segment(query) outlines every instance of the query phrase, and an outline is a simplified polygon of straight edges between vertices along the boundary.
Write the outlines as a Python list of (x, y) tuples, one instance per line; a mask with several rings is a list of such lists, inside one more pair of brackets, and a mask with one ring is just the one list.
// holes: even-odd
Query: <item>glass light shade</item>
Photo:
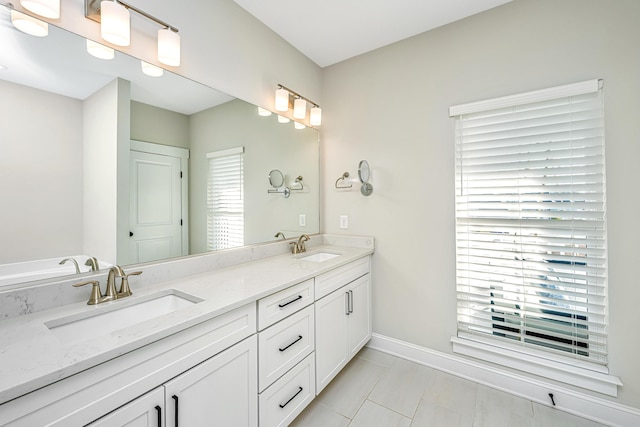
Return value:
[(294, 122), (294, 125), (295, 129), (300, 129), (298, 130), (304, 129), (307, 127), (303, 124), (298, 122)]
[(11, 20), (13, 25), (19, 30), (27, 34), (34, 36), (40, 37), (44, 37), (48, 35), (48, 24), (30, 16), (22, 13), (15, 10), (11, 10)]
[(275, 107), (276, 111), (287, 111), (289, 106), (289, 92), (285, 89), (277, 89), (275, 93)]
[(301, 98), (297, 98), (294, 103), (294, 108), (293, 117), (297, 119), (304, 119), (306, 116), (306, 100), (305, 100)]
[(93, 56), (100, 59), (109, 60), (113, 59), (115, 55), (114, 49), (108, 47), (94, 41), (86, 39), (87, 52)]
[(176, 67), (180, 65), (181, 43), (179, 34), (167, 28), (158, 31), (158, 61), (167, 65)]
[(20, 0), (20, 4), (26, 9), (40, 16), (51, 19), (58, 19), (60, 16), (60, 0)]
[(163, 69), (152, 64), (148, 63), (144, 61), (141, 61), (141, 69), (143, 73), (149, 76), (154, 77), (158, 77), (162, 76), (164, 71)]
[(265, 117), (269, 116), (273, 113), (272, 112), (261, 107), (258, 107), (258, 114)]
[(289, 123), (290, 121), (290, 119), (286, 117), (279, 115), (278, 116), (278, 122), (281, 123)]
[(115, 45), (122, 46), (130, 46), (130, 13), (126, 7), (113, 1), (103, 1), (100, 3), (101, 11), (101, 35), (103, 39)]
[(317, 107), (313, 107), (310, 111), (310, 124), (313, 126), (319, 126), (321, 125), (322, 117), (322, 110), (321, 108), (316, 106)]

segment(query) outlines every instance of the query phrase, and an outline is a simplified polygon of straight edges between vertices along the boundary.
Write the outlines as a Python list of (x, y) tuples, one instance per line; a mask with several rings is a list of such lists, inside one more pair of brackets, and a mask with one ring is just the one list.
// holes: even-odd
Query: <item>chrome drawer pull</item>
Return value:
[(279, 404), (279, 406), (281, 409), (288, 405), (289, 403), (303, 391), (303, 388), (299, 386), (299, 390), (288, 400), (283, 404)]
[(298, 295), (298, 296), (290, 301), (283, 304), (278, 304), (279, 308), (283, 308), (288, 305), (293, 303), (303, 298), (302, 295)]
[(296, 339), (292, 342), (283, 348), (279, 348), (279, 351), (282, 352), (286, 350), (293, 345), (299, 341), (303, 338), (300, 334), (297, 339)]

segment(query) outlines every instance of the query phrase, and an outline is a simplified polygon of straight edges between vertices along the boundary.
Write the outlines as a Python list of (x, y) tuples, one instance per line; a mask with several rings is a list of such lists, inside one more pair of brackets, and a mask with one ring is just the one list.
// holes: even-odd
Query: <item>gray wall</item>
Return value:
[[(636, 0), (517, 0), (506, 5), (327, 68), (324, 73), (321, 149), (323, 185), (323, 230), (328, 233), (367, 234), (376, 237), (376, 253), (373, 259), (374, 332), (451, 354), (450, 337), (456, 334), (454, 223), (454, 129), (448, 106), (601, 77), (605, 82), (609, 271), (610, 372), (622, 379), (618, 402), (636, 407), (640, 406), (639, 341), (628, 325), (636, 325), (640, 289), (636, 271), (640, 225), (635, 211), (640, 208), (640, 167), (640, 122), (637, 117), (640, 108), (640, 3)], [(355, 173), (359, 159), (366, 158), (372, 166), (373, 195), (366, 199), (357, 192), (337, 192), (331, 187), (345, 169)], [(338, 215), (350, 215), (350, 230), (338, 229)]]
[(184, 148), (189, 148), (189, 116), (150, 105), (135, 101), (131, 101), (131, 139), (141, 141)]
[(82, 105), (81, 101), (0, 80), (0, 91), (3, 100), (11, 100), (11, 102), (0, 102), (0, 192), (4, 200), (0, 214), (0, 263), (6, 263), (82, 253), (83, 169), (76, 166), (82, 163)]

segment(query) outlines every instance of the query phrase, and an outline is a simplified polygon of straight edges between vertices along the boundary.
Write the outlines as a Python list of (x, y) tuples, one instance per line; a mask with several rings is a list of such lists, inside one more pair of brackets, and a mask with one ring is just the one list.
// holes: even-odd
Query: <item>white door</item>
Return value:
[(370, 275), (368, 274), (351, 283), (348, 287), (351, 295), (351, 311), (348, 320), (349, 321), (348, 330), (349, 337), (348, 342), (348, 350), (350, 357), (355, 355), (371, 338), (372, 330), (370, 294)]
[(183, 252), (182, 243), (182, 224), (181, 165), (181, 159), (176, 157), (135, 151), (131, 151), (131, 159), (130, 192), (131, 196), (130, 211), (130, 263), (139, 263), (181, 256)]
[(315, 302), (316, 342), (316, 395), (320, 392), (337, 374), (348, 361), (347, 348), (347, 341), (348, 337), (347, 326), (348, 297), (347, 288), (343, 287)]

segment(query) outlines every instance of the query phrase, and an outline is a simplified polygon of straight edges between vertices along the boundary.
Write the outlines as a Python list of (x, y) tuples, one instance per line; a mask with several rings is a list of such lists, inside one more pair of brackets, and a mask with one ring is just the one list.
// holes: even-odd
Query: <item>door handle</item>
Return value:
[(279, 404), (279, 407), (282, 408), (286, 407), (289, 403), (303, 391), (303, 387), (299, 386), (299, 390), (288, 400), (283, 404)]
[(353, 290), (349, 290), (349, 312), (352, 313), (353, 313)]
[(346, 293), (345, 291), (345, 313), (346, 315), (350, 315), (350, 295), (348, 290)]
[(279, 309), (280, 308), (283, 308), (288, 305), (293, 303), (303, 298), (303, 296), (302, 295), (298, 295), (297, 297), (283, 304), (278, 304)]
[(179, 399), (177, 395), (173, 395), (172, 398), (173, 399), (175, 403), (175, 407), (174, 422), (175, 427), (178, 427), (179, 425)]
[(282, 348), (279, 348), (280, 353), (281, 352), (283, 352), (286, 350), (290, 347), (292, 346), (303, 338), (302, 335), (299, 335), (297, 339), (296, 339), (292, 342), (286, 346)]
[(158, 419), (157, 423), (157, 427), (162, 427), (162, 408), (158, 405), (156, 405), (155, 408), (157, 412), (157, 419)]

